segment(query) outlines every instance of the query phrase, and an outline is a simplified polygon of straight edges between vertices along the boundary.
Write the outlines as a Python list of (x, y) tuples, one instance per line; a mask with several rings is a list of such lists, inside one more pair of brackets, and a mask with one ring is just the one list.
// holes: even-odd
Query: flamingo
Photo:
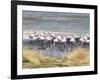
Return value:
[(82, 36), (79, 40), (81, 44), (81, 48), (86, 40), (86, 37), (83, 36), (83, 38)]
[(75, 38), (73, 36), (70, 40), (70, 43), (71, 41), (74, 45), (75, 41)]
[(62, 40), (62, 36), (58, 35), (57, 37), (58, 41), (58, 47), (60, 47), (62, 43), (61, 40)]
[(75, 39), (76, 38), (72, 37), (70, 39), (70, 44), (71, 50), (75, 45)]
[(83, 36), (84, 40), (87, 40), (89, 38), (87, 36)]
[(66, 45), (66, 40), (67, 42), (66, 38), (63, 37), (61, 41), (63, 44), (64, 42), (65, 47)]
[(34, 35), (32, 32), (31, 34), (28, 35), (30, 36), (28, 36), (30, 40), (31, 44), (33, 40), (31, 39), (35, 36)]
[(86, 40), (87, 43), (91, 43), (90, 42), (89, 38), (88, 40)]
[(53, 41), (54, 43), (54, 47), (56, 47), (56, 43), (58, 43), (58, 39), (56, 37)]
[(46, 40), (46, 35), (45, 37), (44, 33), (40, 33), (38, 36), (39, 45), (41, 45), (42, 49), (44, 47), (44, 43)]
[(46, 37), (46, 41), (49, 46), (51, 46), (52, 38), (53, 37), (47, 36)]
[(60, 42), (62, 40), (62, 36), (58, 35), (57, 38)]
[(54, 39), (55, 35), (55, 34), (52, 33), (50, 34)]
[(66, 42), (67, 42), (66, 38), (63, 37), (61, 41), (62, 47), (65, 51), (66, 48)]
[(33, 33), (31, 34), (29, 34), (29, 38), (32, 39), (34, 35)]
[(84, 43), (85, 47), (89, 47), (88, 46), (90, 42), (90, 39), (86, 36), (84, 36), (84, 38), (85, 42), (84, 40), (85, 45)]

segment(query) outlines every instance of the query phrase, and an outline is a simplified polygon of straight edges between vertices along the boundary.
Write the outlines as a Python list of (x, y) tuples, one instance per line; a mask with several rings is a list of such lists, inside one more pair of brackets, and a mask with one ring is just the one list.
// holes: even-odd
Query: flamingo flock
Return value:
[(86, 48), (84, 47), (88, 48), (90, 43), (90, 38), (84, 35), (85, 36), (82, 36), (78, 37), (74, 35), (75, 36), (69, 36), (71, 37), (59, 35), (51, 33), (44, 33), (46, 32), (38, 33), (34, 32), (30, 34), (29, 33), (28, 38), (29, 38), (31, 43), (34, 44), (32, 43), (37, 43), (40, 49), (53, 48), (60, 49), (58, 50), (72, 49), (77, 47), (81, 47)]

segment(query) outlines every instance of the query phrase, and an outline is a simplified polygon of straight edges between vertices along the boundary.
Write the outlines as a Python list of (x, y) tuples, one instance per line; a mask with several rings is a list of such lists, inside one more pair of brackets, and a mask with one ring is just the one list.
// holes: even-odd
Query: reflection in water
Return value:
[[(63, 46), (63, 48), (61, 44), (59, 44), (59, 45), (55, 47), (51, 46), (47, 46), (47, 43), (43, 44), (41, 45), (43, 46), (40, 45), (38, 41), (24, 40), (23, 41), (23, 48), (27, 48), (27, 49), (39, 51), (40, 53), (46, 56), (55, 57), (59, 58), (63, 56), (63, 54), (67, 52), (67, 53), (73, 51), (75, 48), (82, 47), (79, 45), (76, 46), (69, 43), (68, 42), (67, 46)], [(87, 48), (85, 49), (89, 50), (89, 44), (85, 45), (84, 48)]]

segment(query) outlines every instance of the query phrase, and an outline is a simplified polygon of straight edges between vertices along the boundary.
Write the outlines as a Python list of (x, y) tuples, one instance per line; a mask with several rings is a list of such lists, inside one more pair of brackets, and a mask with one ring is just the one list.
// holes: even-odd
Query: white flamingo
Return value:
[(83, 36), (84, 40), (87, 40), (88, 39), (87, 36)]
[(70, 43), (71, 41), (74, 45), (75, 41), (75, 38), (73, 36), (70, 40)]
[(63, 45), (64, 50), (66, 51), (66, 42), (67, 42), (66, 38), (63, 37), (61, 41), (61, 42)]
[(55, 37), (55, 34), (51, 33), (51, 35), (50, 33), (51, 37)]
[(54, 44), (54, 48), (56, 45), (57, 42), (58, 44), (58, 39), (56, 38), (53, 40)]
[(34, 36), (34, 34), (32, 33), (27, 36), (29, 37), (31, 44), (33, 40), (32, 39)]
[(85, 41), (88, 43), (90, 43), (90, 40), (88, 39)]
[(47, 44), (48, 45), (51, 47), (52, 46), (52, 42), (51, 44), (53, 38), (50, 36), (46, 36), (45, 41)]
[(47, 41), (51, 41), (53, 39), (49, 36), (47, 36), (46, 39)]
[(57, 38), (60, 42), (62, 40), (62, 36), (58, 35)]
[(42, 33), (40, 33), (38, 37), (39, 43), (40, 46), (41, 44), (41, 47), (44, 46), (44, 42), (46, 41), (45, 35)]
[(81, 42), (81, 46), (82, 48), (83, 44), (85, 41), (84, 37), (81, 37), (79, 41)]
[(89, 46), (90, 41), (91, 40), (87, 38), (85, 39), (86, 47)]
[(30, 35), (29, 33), (29, 37), (31, 40), (34, 36), (34, 34), (32, 32)]
[(64, 42), (65, 47), (66, 45), (66, 40), (67, 42), (66, 38), (63, 37), (61, 41), (63, 44)]
[(74, 48), (75, 46), (75, 39), (76, 38), (72, 37), (70, 39), (70, 50)]

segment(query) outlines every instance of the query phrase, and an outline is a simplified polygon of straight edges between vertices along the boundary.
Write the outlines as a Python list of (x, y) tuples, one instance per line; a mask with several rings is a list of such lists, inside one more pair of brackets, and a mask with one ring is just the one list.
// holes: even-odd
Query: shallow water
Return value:
[(39, 51), (40, 53), (46, 56), (55, 57), (61, 57), (64, 53), (66, 51), (61, 51), (56, 48), (49, 47), (45, 49), (39, 48), (41, 46), (36, 45), (38, 44), (33, 44), (29, 41), (25, 41), (27, 42), (23, 41), (23, 48), (26, 48)]
[[(23, 40), (23, 48), (27, 48), (31, 50), (36, 50), (40, 52), (42, 54), (46, 56), (55, 57), (59, 58), (63, 56), (63, 54), (70, 52), (75, 48), (71, 49), (71, 47), (67, 47), (62, 49), (61, 45), (59, 48), (55, 47), (49, 47), (51, 46), (44, 48), (43, 48), (36, 42), (31, 42), (31, 40)], [(88, 49), (89, 49), (89, 47), (85, 47)]]

